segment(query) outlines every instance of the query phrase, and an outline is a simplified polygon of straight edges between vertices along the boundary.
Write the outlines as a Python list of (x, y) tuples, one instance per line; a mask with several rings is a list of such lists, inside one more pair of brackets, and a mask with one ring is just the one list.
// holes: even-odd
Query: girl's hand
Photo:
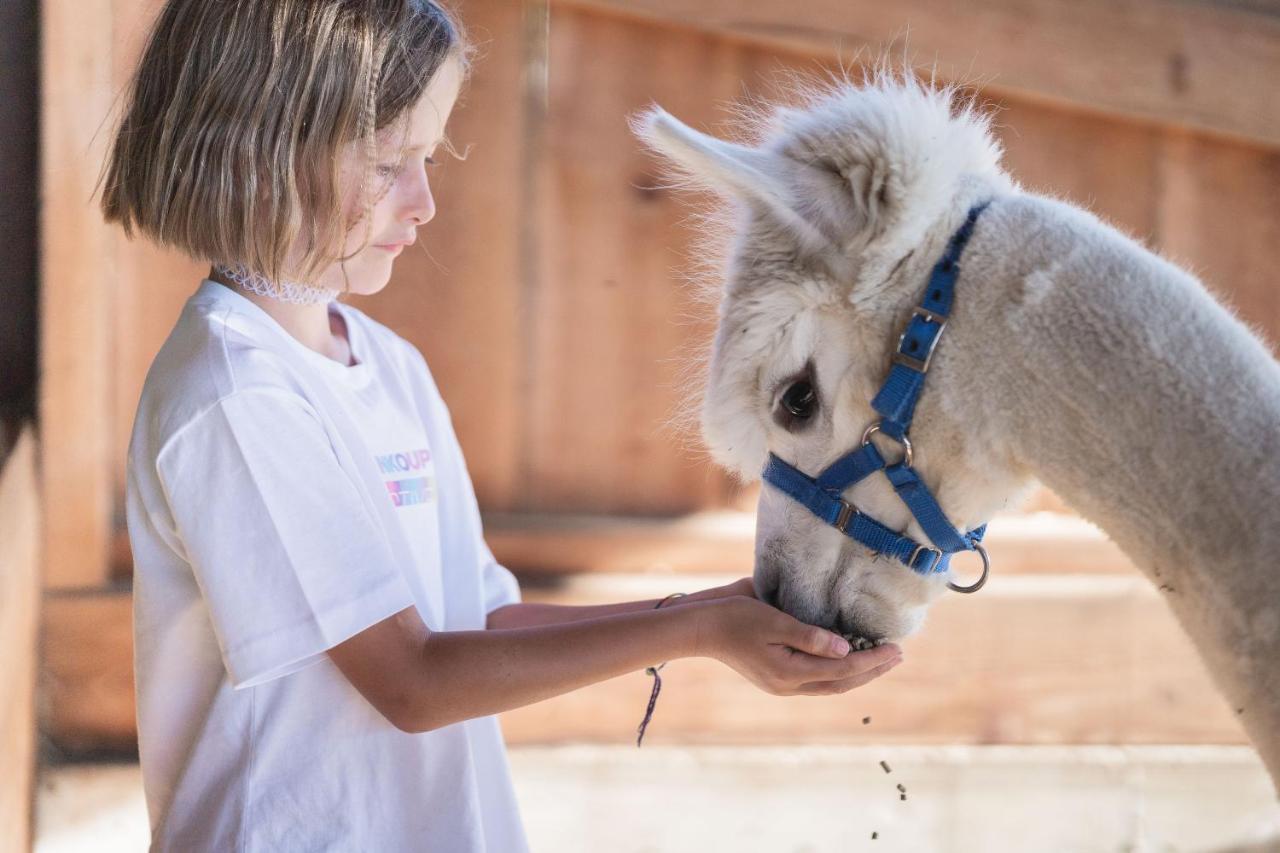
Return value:
[(750, 597), (735, 595), (708, 604), (702, 610), (695, 655), (719, 659), (766, 692), (776, 695), (828, 695), (845, 692), (862, 685), (883, 674), (901, 661), (901, 649), (891, 642), (865, 651), (849, 652), (849, 644), (839, 634), (800, 621), (780, 610)]

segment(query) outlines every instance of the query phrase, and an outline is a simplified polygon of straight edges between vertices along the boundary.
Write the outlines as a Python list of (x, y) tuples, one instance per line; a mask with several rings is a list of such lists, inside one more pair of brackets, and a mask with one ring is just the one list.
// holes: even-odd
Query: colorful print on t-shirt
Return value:
[(431, 454), (429, 449), (421, 448), (376, 456), (375, 458), (383, 474), (396, 474), (410, 472), (423, 472), (421, 476), (386, 481), (385, 485), (394, 504), (398, 508), (432, 502), (435, 496), (431, 471)]

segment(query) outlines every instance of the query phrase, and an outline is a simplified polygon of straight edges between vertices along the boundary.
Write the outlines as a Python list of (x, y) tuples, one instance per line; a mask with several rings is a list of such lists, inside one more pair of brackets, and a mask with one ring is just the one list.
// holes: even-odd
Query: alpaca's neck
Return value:
[(1107, 531), (1152, 578), (1166, 583), (1223, 583), (1223, 574), (1253, 574), (1280, 551), (1280, 365), (1251, 333), (1213, 300), (1193, 278), (1116, 233), (1079, 220), (1070, 224), (1065, 245), (1048, 248), (1041, 268), (1022, 277), (1008, 306), (1019, 352), (1004, 368), (1022, 374), (1013, 384), (1018, 399), (1009, 401), (1020, 422), (1010, 439), (1036, 476), (1084, 515)]
[[(998, 296), (983, 309), (1004, 350), (995, 371), (1007, 392), (997, 403), (1007, 434), (998, 437), (1028, 469), (1084, 516), (1102, 527), (1162, 591), (1233, 706), (1237, 708), (1274, 777), (1280, 780), (1280, 582), (1280, 368), (1267, 348), (1185, 273), (1080, 212), (1046, 199), (1024, 199), (1008, 206), (1001, 224), (1009, 235), (989, 241), (986, 258)], [(1002, 248), (1011, 259), (994, 257)]]

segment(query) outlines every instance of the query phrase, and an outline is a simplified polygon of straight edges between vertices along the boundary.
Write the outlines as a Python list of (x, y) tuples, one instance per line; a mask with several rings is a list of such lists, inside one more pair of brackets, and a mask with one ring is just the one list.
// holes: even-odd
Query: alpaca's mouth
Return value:
[(878, 638), (874, 639), (865, 637), (859, 637), (852, 634), (844, 634), (843, 636), (850, 644), (853, 651), (859, 651), (868, 649), (882, 645), (888, 642), (887, 638)]

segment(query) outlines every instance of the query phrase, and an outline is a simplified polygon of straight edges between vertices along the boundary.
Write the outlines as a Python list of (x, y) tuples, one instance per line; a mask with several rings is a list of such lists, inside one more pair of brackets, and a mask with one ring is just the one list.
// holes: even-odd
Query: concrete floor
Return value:
[[(630, 853), (680, 851), (823, 853), (827, 851), (910, 851), (914, 853), (1051, 853), (1200, 851), (1222, 853), (1280, 851), (1280, 806), (1256, 754), (1244, 747), (669, 747), (649, 744), (642, 748), (609, 746), (514, 747), (510, 754), (523, 817), (533, 851)], [(148, 831), (136, 765), (68, 765), (46, 770), (39, 789), (37, 853), (144, 850)], [(908, 800), (899, 800), (898, 782), (907, 789)]]

